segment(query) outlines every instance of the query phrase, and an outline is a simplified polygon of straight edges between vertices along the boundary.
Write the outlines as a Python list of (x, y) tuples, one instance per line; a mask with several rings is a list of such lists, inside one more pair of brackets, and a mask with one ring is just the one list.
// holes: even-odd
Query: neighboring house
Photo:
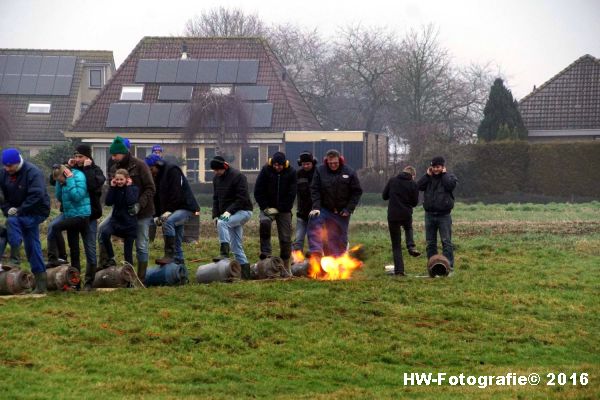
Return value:
[[(230, 159), (232, 165), (247, 174), (251, 183), (270, 155), (279, 150), (286, 151), (286, 131), (315, 131), (327, 141), (331, 132), (321, 132), (321, 126), (265, 40), (258, 38), (145, 37), (138, 44), (116, 72), (113, 79), (65, 136), (79, 138), (92, 145), (96, 162), (105, 169), (109, 158), (108, 149), (113, 137), (120, 135), (130, 140), (133, 154), (141, 158), (148, 154), (153, 144), (161, 144), (165, 155), (182, 160), (187, 178), (193, 182), (206, 182), (211, 180), (210, 160), (218, 153)], [(199, 104), (205, 105), (208, 98), (233, 99), (243, 111), (246, 120), (243, 139), (236, 138), (237, 126), (227, 128), (227, 133), (223, 134), (225, 126), (217, 116), (203, 117), (201, 125), (189, 123), (198, 117)], [(299, 150), (295, 148), (290, 159), (294, 159), (303, 148)], [(365, 152), (362, 160), (368, 160)]]
[(520, 101), (519, 108), (525, 124), (529, 132), (528, 137), (530, 141), (567, 141), (600, 140), (600, 60), (589, 55), (584, 55), (539, 87)]
[(9, 144), (20, 148), (26, 155), (33, 156), (40, 150), (65, 141), (63, 132), (68, 129), (89, 105), (111, 77), (115, 69), (112, 51), (91, 51), (16, 49), (0, 49), (0, 104), (9, 110), (12, 138)]

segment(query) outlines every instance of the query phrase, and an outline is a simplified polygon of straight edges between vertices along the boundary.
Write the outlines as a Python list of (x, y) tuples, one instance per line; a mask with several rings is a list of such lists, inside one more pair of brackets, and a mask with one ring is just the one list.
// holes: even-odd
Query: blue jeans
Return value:
[(228, 221), (218, 220), (217, 225), (218, 234), (220, 243), (230, 243), (232, 253), (237, 261), (241, 264), (247, 264), (248, 262), (243, 247), (243, 226), (252, 216), (252, 211), (240, 210), (231, 216)]
[(90, 220), (86, 234), (86, 235), (83, 241), (84, 249), (86, 257), (87, 266), (93, 265), (97, 265), (96, 245), (97, 225), (97, 220)]
[(149, 234), (149, 227), (152, 222), (152, 217), (137, 219), (137, 236), (135, 241), (137, 261), (138, 263), (143, 262), (148, 262), (148, 256)]
[(295, 240), (292, 247), (293, 250), (298, 250), (303, 251), (305, 238), (307, 231), (308, 222), (305, 220), (298, 217), (296, 225), (296, 235)]
[(440, 215), (436, 215), (425, 211), (425, 228), (427, 248), (427, 257), (429, 258), (438, 253), (437, 244), (437, 233), (439, 233), (442, 244), (442, 253), (449, 261), (452, 269), (454, 265), (453, 247), (451, 239), (452, 225), (451, 214)]
[(309, 249), (311, 253), (338, 256), (346, 252), (348, 244), (348, 231), (350, 216), (344, 217), (322, 208), (319, 216), (311, 218), (308, 225), (308, 233)]
[(175, 261), (182, 263), (184, 259), (184, 253), (183, 255), (182, 245), (184, 233), (184, 225), (194, 214), (192, 211), (180, 209), (172, 213), (167, 220), (162, 223), (163, 231), (163, 236), (168, 237), (176, 236), (175, 251)]
[(31, 270), (34, 274), (45, 272), (46, 270), (42, 253), (41, 244), (39, 234), (39, 226), (47, 217), (35, 215), (33, 216), (7, 216), (8, 241), (11, 247), (19, 247), (23, 241), (27, 258), (30, 264)]

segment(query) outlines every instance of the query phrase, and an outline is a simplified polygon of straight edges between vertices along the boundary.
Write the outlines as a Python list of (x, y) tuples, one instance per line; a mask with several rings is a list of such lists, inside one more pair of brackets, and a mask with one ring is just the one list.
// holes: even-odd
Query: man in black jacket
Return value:
[(445, 161), (443, 157), (438, 156), (433, 158), (426, 174), (417, 183), (419, 190), (424, 192), (425, 225), (427, 248), (427, 257), (430, 258), (438, 252), (437, 247), (437, 236), (438, 230), (442, 241), (443, 255), (449, 260), (452, 270), (454, 266), (453, 246), (451, 239), (451, 235), (452, 221), (450, 213), (454, 205), (454, 197), (453, 192), (458, 181), (456, 177), (451, 173), (447, 172), (445, 165)]
[(251, 218), (253, 206), (249, 196), (247, 180), (245, 176), (231, 166), (220, 156), (215, 156), (209, 164), (214, 173), (213, 184), (213, 201), (212, 216), (217, 228), (220, 244), (220, 256), (215, 258), (214, 261), (229, 257), (230, 250), (242, 267), (242, 279), (250, 279), (250, 267), (243, 248), (243, 225)]
[(413, 209), (418, 203), (419, 190), (414, 180), (416, 172), (413, 166), (406, 166), (400, 174), (390, 179), (384, 189), (382, 196), (383, 200), (389, 200), (387, 216), (392, 248), (394, 263), (394, 275), (404, 276), (404, 266), (401, 245), (401, 227), (405, 228), (406, 244), (409, 253), (413, 256), (419, 256), (420, 254), (416, 249), (414, 241), (412, 223), (412, 217)]
[[(359, 202), (362, 192), (359, 180), (354, 170), (345, 164), (345, 160), (337, 150), (329, 150), (326, 154), (325, 163), (317, 168), (311, 186), (313, 209), (309, 214), (311, 220), (308, 231), (309, 245), (311, 256), (318, 256), (329, 255), (338, 256), (346, 252), (348, 245), (348, 230), (350, 218)], [(322, 238), (322, 232), (324, 226), (328, 237)], [(323, 238), (327, 242), (324, 250)]]
[(184, 231), (184, 224), (200, 210), (199, 206), (185, 176), (179, 167), (164, 160), (157, 154), (150, 154), (145, 160), (153, 176), (156, 189), (154, 197), (155, 212), (154, 225), (163, 227), (164, 247), (164, 257), (156, 260), (156, 264), (163, 265), (174, 262), (178, 264), (184, 264), (184, 257), (182, 246)]
[(280, 248), (280, 255), (288, 271), (290, 266), (291, 248), (292, 224), (291, 212), (296, 194), (296, 173), (283, 152), (276, 152), (262, 168), (255, 183), (254, 196), (260, 208), (259, 220), (260, 224), (259, 232), (260, 238), (260, 259), (264, 259), (270, 256), (272, 251), (271, 242), (271, 232), (272, 222), (276, 221)]
[(303, 251), (304, 247), (304, 239), (306, 235), (310, 211), (312, 210), (312, 202), (310, 188), (316, 168), (317, 161), (310, 152), (304, 151), (299, 155), (298, 166), (301, 167), (297, 172), (297, 208), (296, 237), (292, 246), (293, 250)]
[(85, 144), (81, 144), (77, 146), (73, 156), (68, 162), (68, 165), (83, 172), (86, 178), (87, 191), (89, 195), (91, 208), (91, 213), (88, 227), (84, 242), (84, 249), (86, 256), (87, 262), (84, 286), (84, 290), (91, 290), (93, 286), (93, 282), (97, 266), (96, 246), (97, 228), (97, 221), (102, 215), (102, 205), (100, 199), (102, 195), (102, 188), (106, 180), (102, 169), (94, 163), (92, 156), (92, 151), (90, 146)]

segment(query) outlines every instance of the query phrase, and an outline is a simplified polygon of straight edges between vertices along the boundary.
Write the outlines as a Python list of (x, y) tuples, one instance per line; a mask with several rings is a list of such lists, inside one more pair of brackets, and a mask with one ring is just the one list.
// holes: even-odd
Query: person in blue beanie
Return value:
[(159, 145), (157, 144), (153, 146), (151, 150), (153, 155), (156, 155), (159, 156), (162, 160), (163, 156), (163, 148)]
[(13, 148), (7, 148), (2, 151), (2, 163), (4, 167), (0, 174), (0, 185), (5, 201), (1, 206), (3, 214), (7, 217), (8, 240), (11, 247), (18, 247), (23, 241), (27, 258), (30, 264), (31, 270), (35, 277), (36, 285), (33, 293), (38, 294), (47, 293), (47, 276), (43, 258), (39, 233), (39, 226), (50, 214), (50, 202), (43, 174), (34, 164), (24, 161), (19, 151)]

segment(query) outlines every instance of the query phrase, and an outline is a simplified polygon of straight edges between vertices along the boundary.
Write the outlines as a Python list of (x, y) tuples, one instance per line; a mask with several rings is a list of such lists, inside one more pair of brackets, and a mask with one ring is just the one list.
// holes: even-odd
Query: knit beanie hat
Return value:
[(299, 159), (300, 163), (309, 162), (313, 162), (314, 158), (312, 154), (310, 152), (306, 151), (304, 151), (304, 152), (300, 154)]
[(159, 155), (153, 154), (149, 154), (145, 159), (146, 164), (150, 167), (154, 166), (157, 162), (162, 160), (162, 159)]
[(131, 148), (131, 144), (129, 139), (127, 138), (123, 138), (123, 141), (125, 145), (128, 148), (126, 149), (130, 149)]
[(163, 152), (163, 148), (159, 145), (154, 145), (151, 150), (153, 152), (158, 151)]
[(87, 157), (91, 159), (92, 159), (92, 151), (90, 146), (85, 144), (81, 144), (77, 146), (74, 153), (75, 155), (79, 154)]
[(2, 151), (2, 161), (3, 165), (12, 165), (19, 164), (21, 161), (21, 156), (18, 150), (13, 148), (8, 148)]
[(445, 165), (445, 161), (443, 157), (439, 156), (435, 156), (431, 161), (431, 166), (443, 166)]
[(211, 170), (216, 170), (225, 169), (225, 159), (221, 156), (216, 156), (211, 160), (210, 165)]
[(275, 164), (285, 165), (286, 163), (286, 157), (284, 153), (282, 152), (277, 152), (273, 154), (271, 161), (272, 161), (272, 165)]
[(113, 141), (109, 149), (110, 154), (112, 155), (119, 154), (128, 154), (129, 152), (128, 148), (127, 147), (124, 142), (123, 138), (119, 136), (117, 136)]

